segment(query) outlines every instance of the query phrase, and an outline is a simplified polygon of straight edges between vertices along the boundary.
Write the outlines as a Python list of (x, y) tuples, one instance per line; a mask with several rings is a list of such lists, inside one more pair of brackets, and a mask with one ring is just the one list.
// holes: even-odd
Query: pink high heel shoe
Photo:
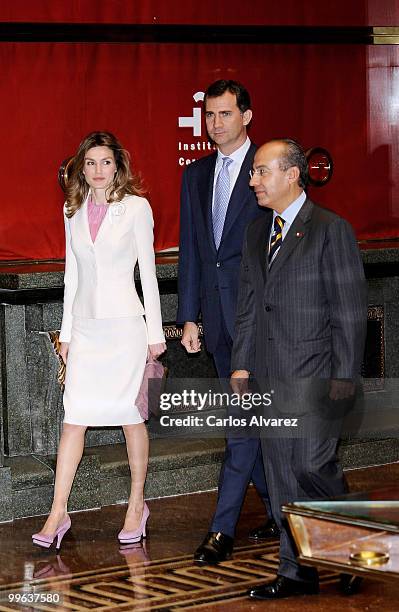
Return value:
[(70, 569), (61, 559), (60, 555), (57, 552), (55, 561), (50, 563), (40, 562), (38, 564), (34, 571), (33, 576), (34, 579), (51, 577), (63, 575), (70, 573)]
[(146, 541), (144, 538), (142, 542), (138, 542), (131, 544), (124, 544), (119, 546), (119, 552), (125, 559), (129, 566), (132, 562), (136, 566), (146, 566), (150, 564), (151, 560), (146, 548)]
[(143, 512), (140, 524), (137, 529), (132, 531), (128, 531), (123, 529), (119, 532), (118, 537), (120, 544), (132, 544), (138, 542), (140, 542), (142, 537), (145, 538), (146, 536), (146, 525), (150, 512), (148, 507), (146, 503), (144, 502)]
[(57, 537), (56, 549), (59, 550), (61, 545), (62, 540), (64, 536), (71, 527), (71, 521), (69, 515), (65, 520), (57, 529), (54, 536), (46, 536), (39, 533), (33, 534), (32, 537), (33, 543), (41, 547), (45, 548), (49, 548)]

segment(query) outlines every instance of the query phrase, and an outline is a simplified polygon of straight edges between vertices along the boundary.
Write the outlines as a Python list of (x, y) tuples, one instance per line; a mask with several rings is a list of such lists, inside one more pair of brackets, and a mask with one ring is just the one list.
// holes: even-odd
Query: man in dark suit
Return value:
[(350, 225), (334, 213), (316, 206), (304, 193), (308, 177), (307, 161), (302, 149), (296, 142), (286, 139), (269, 142), (257, 150), (254, 160), (251, 182), (260, 206), (273, 210), (273, 216), (261, 218), (249, 225), (244, 241), (232, 363), (232, 387), (242, 392), (250, 372), (261, 386), (274, 390), (273, 405), (274, 416), (296, 416), (302, 428), (298, 437), (282, 431), (277, 433), (261, 432), (266, 478), (274, 517), (280, 530), (280, 563), (277, 578), (271, 583), (253, 588), (248, 594), (257, 599), (275, 599), (292, 595), (318, 593), (318, 578), (316, 570), (297, 564), (295, 548), (281, 511), (282, 504), (299, 500), (337, 496), (345, 492), (343, 473), (335, 453), (342, 424), (342, 415), (354, 400), (355, 382), (359, 376), (364, 347), (367, 316), (367, 292), (360, 253)]
[[(251, 120), (252, 114), (249, 94), (243, 86), (235, 81), (219, 80), (212, 84), (205, 93), (204, 108), (208, 134), (217, 147), (217, 152), (198, 160), (187, 167), (183, 175), (181, 197), (179, 268), (179, 302), (177, 322), (184, 325), (182, 343), (190, 354), (200, 350), (197, 321), (201, 312), (206, 347), (213, 356), (218, 376), (222, 379), (229, 378), (231, 373), (231, 354), (238, 287), (238, 277), (244, 231), (249, 222), (265, 214), (258, 206), (253, 193), (248, 184), (249, 173), (256, 148), (247, 137), (247, 127)], [(200, 564), (215, 564), (229, 557), (232, 551), (235, 528), (248, 484), (252, 480), (264, 501), (270, 518), (270, 510), (259, 439), (227, 438), (225, 457), (219, 480), (217, 508), (209, 532), (193, 557)], [(259, 530), (255, 530), (254, 536), (270, 537), (277, 534), (274, 522), (270, 520)]]

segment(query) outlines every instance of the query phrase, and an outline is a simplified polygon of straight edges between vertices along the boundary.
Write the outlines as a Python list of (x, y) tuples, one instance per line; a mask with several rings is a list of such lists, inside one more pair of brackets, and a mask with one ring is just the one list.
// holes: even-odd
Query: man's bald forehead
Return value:
[(255, 156), (255, 163), (259, 159), (266, 155), (275, 158), (280, 158), (285, 152), (287, 148), (287, 144), (280, 140), (273, 140), (267, 142), (257, 149)]

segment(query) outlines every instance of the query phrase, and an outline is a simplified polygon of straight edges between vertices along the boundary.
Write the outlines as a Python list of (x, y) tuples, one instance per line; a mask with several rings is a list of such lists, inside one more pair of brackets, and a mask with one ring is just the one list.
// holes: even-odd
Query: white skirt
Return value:
[(113, 426), (143, 423), (135, 402), (142, 381), (147, 354), (148, 342), (146, 325), (142, 316), (135, 317), (108, 319), (87, 319), (73, 316), (72, 334), (67, 361), (64, 395), (63, 399), (65, 414), (64, 423), (88, 426)]

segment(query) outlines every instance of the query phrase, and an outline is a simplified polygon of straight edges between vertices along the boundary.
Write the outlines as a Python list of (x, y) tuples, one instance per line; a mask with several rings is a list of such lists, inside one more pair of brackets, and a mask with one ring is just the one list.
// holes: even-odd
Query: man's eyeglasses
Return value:
[(265, 176), (267, 173), (267, 169), (265, 168), (260, 168), (253, 170), (254, 169), (249, 170), (249, 175), (251, 179), (252, 179), (254, 175), (257, 175), (261, 177)]
[[(251, 179), (252, 179), (254, 175), (256, 175), (262, 177), (267, 175), (270, 171), (267, 167), (261, 167), (259, 168), (249, 170), (249, 175)], [(283, 172), (287, 171), (289, 169), (295, 166), (291, 165), (293, 166), (289, 166), (279, 169)]]

